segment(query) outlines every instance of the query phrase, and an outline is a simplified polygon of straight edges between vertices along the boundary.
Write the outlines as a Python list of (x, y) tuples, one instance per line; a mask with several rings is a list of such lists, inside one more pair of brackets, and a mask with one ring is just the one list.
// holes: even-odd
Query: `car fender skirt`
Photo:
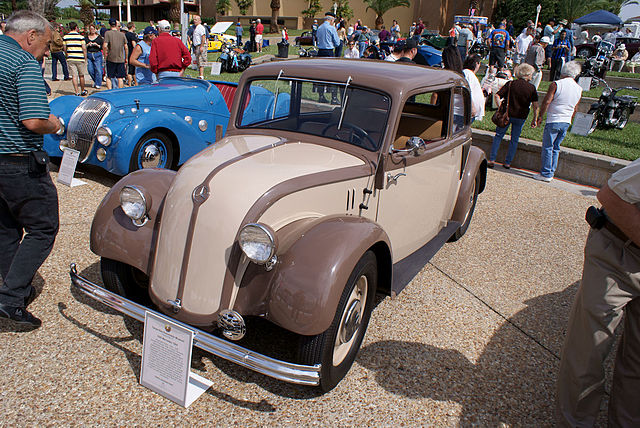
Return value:
[(486, 182), (486, 174), (487, 164), (484, 152), (475, 146), (471, 146), (469, 152), (463, 173), (462, 180), (453, 212), (451, 218), (452, 221), (463, 222), (469, 207), (470, 201), (470, 194), (473, 190), (473, 184), (477, 173), (480, 174), (480, 180), (478, 194), (484, 190)]
[[(341, 295), (352, 271), (363, 254), (372, 247), (383, 244), (387, 248), (391, 248), (389, 238), (379, 225), (366, 218), (349, 216), (330, 216), (320, 218), (312, 222), (301, 223), (301, 228), (296, 231), (290, 230), (284, 240), (291, 240), (292, 236), (297, 236), (278, 257), (278, 262), (271, 278), (270, 290), (267, 299), (267, 319), (293, 332), (304, 335), (314, 335), (324, 332), (331, 324)], [(391, 254), (387, 251), (387, 260), (378, 260), (378, 265), (389, 265)], [(387, 269), (383, 267), (378, 270), (384, 273)]]
[[(92, 225), (90, 243), (91, 251), (99, 256), (123, 262), (144, 272), (150, 274), (160, 216), (165, 196), (175, 176), (175, 171), (163, 169), (145, 169), (129, 174), (116, 183), (104, 198), (96, 211)], [(125, 215), (120, 206), (120, 190), (127, 185), (132, 185), (142, 189), (151, 199), (148, 214), (148, 221), (142, 226), (135, 226), (131, 219)]]

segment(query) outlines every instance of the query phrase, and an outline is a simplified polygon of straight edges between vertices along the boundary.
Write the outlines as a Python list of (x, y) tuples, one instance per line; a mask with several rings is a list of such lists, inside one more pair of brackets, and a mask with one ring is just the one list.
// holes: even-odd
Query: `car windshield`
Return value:
[(380, 147), (386, 126), (390, 108), (390, 97), (377, 91), (362, 88), (344, 83), (275, 78), (254, 80), (249, 83), (249, 90), (244, 92), (244, 108), (238, 118), (238, 127), (243, 128), (264, 128), (282, 130), (327, 137), (374, 151)]

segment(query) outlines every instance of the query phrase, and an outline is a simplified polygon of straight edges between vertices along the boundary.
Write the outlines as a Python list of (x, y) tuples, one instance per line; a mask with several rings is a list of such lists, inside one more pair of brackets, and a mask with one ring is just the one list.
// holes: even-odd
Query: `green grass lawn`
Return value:
[[(640, 124), (629, 122), (623, 130), (611, 129), (603, 130), (599, 129), (587, 136), (580, 136), (569, 132), (563, 141), (562, 146), (593, 153), (600, 154), (631, 161), (640, 158)], [(538, 141), (542, 141), (544, 121), (539, 128), (530, 128), (532, 114), (530, 114), (523, 128), (521, 137)], [(491, 131), (495, 131), (496, 127), (491, 120), (494, 111), (487, 111), (483, 121), (475, 121), (472, 126), (474, 128)], [(507, 133), (510, 134), (510, 127)]]

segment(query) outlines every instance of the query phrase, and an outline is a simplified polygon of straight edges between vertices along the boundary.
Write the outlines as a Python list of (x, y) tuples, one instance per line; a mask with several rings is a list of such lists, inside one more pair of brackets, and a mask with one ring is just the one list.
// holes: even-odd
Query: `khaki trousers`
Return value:
[(556, 418), (559, 426), (576, 427), (592, 427), (599, 413), (602, 398), (604, 394), (604, 362), (615, 340), (614, 332), (625, 312), (624, 330), (617, 354), (608, 413), (610, 427), (640, 427), (640, 298), (640, 249), (624, 242), (605, 229), (596, 230), (591, 229), (585, 247), (585, 256), (582, 280), (571, 311), (568, 328), (563, 348), (557, 387)]

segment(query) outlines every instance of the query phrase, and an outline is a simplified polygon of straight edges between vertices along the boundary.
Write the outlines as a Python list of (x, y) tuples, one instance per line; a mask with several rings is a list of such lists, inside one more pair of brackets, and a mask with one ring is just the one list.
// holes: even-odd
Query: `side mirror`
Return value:
[(415, 136), (410, 137), (405, 146), (405, 149), (395, 149), (391, 146), (391, 153), (411, 153), (415, 156), (419, 156), (425, 152), (426, 148), (426, 144), (422, 138)]

